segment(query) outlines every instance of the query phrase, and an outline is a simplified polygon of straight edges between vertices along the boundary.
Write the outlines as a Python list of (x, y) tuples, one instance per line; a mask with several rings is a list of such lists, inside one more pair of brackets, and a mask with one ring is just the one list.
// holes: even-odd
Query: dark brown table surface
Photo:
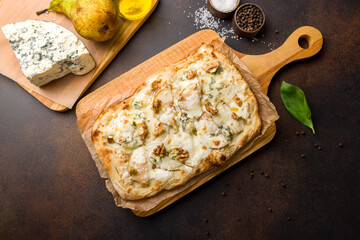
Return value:
[[(323, 33), (324, 45), (320, 53), (307, 60), (290, 64), (276, 74), (270, 86), (269, 95), (281, 116), (277, 123), (277, 133), (273, 140), (267, 145), (209, 182), (155, 215), (140, 219), (129, 210), (116, 207), (110, 194), (107, 190), (77, 129), (75, 109), (62, 113), (49, 110), (15, 83), (4, 76), (0, 77), (0, 239), (239, 239), (360, 239), (360, 117), (359, 113), (360, 47), (360, 2), (347, 0), (270, 0), (266, 1), (252, 0), (263, 8), (266, 14), (266, 24), (257, 41), (230, 39), (226, 41), (231, 47), (241, 52), (251, 54), (262, 54), (280, 46), (296, 28), (306, 25), (314, 26)], [(172, 0), (161, 0), (154, 13), (135, 35), (85, 94), (86, 95), (156, 54), (199, 30), (194, 24), (194, 18), (188, 15), (204, 5), (206, 1)], [(316, 130), (315, 136), (288, 114), (281, 100), (279, 90), (282, 80), (294, 84), (304, 90), (311, 109)], [(296, 136), (295, 131), (305, 131), (305, 136)], [(262, 176), (261, 171), (270, 174), (269, 179)], [(314, 144), (321, 145), (321, 152), (315, 148)], [(250, 179), (250, 171), (254, 171), (254, 178)], [(338, 145), (339, 141), (344, 144), (341, 149)]]

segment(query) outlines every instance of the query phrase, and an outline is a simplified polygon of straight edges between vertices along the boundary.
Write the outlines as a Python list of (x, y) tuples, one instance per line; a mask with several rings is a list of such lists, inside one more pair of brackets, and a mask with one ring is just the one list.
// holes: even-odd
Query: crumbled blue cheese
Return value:
[(226, 104), (222, 102), (217, 105), (218, 114), (217, 114), (213, 116), (213, 120), (220, 129), (222, 129), (223, 134), (227, 140), (231, 140), (232, 136), (242, 132), (244, 128), (244, 122), (235, 120), (231, 117), (232, 112)]
[(197, 128), (197, 133), (200, 143), (207, 148), (218, 149), (222, 148), (229, 144), (227, 140), (226, 140), (225, 136), (223, 136), (221, 129), (213, 122), (211, 118), (207, 118), (197, 121), (195, 124), (196, 130)]
[(119, 114), (116, 118), (111, 119), (106, 126), (104, 126), (103, 130), (106, 135), (122, 146), (127, 149), (133, 149), (143, 144), (143, 139), (142, 141), (139, 135), (138, 126), (141, 121), (139, 117), (133, 112), (129, 112), (126, 110)]
[(70, 31), (56, 24), (51, 22), (31, 20), (8, 24), (2, 27), (2, 30), (9, 42), (18, 60), (21, 69), (26, 78), (33, 84), (37, 86), (42, 86), (54, 80), (62, 77), (66, 75), (70, 72), (77, 75), (83, 75), (89, 72), (95, 67), (95, 63), (93, 59), (83, 43)]
[(180, 127), (181, 126), (183, 130), (183, 131), (188, 132), (192, 132), (194, 127), (194, 123), (195, 117), (190, 114), (189, 114), (186, 112), (181, 112), (179, 116)]

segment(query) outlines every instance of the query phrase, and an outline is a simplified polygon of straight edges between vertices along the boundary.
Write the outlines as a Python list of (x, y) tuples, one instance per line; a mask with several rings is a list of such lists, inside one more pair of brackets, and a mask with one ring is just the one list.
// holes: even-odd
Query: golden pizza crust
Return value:
[[(163, 190), (169, 190), (177, 186), (184, 184), (191, 178), (203, 172), (220, 165), (261, 131), (261, 120), (258, 113), (258, 105), (255, 96), (247, 83), (233, 64), (226, 56), (209, 45), (203, 44), (199, 51), (179, 62), (167, 67), (162, 71), (152, 76), (129, 98), (104, 110), (95, 121), (91, 134), (92, 140), (98, 156), (101, 160), (116, 190), (123, 199), (134, 200), (150, 197)], [(213, 140), (213, 148), (204, 146), (200, 147), (200, 141), (207, 141), (205, 137), (198, 135), (197, 129), (208, 131), (199, 123), (205, 112), (211, 124), (228, 120), (233, 122), (223, 125), (217, 124), (216, 136), (221, 140)], [(194, 126), (188, 130), (181, 119), (183, 113), (193, 117)], [(231, 117), (223, 119), (217, 111), (217, 107), (225, 111), (232, 111)], [(221, 85), (217, 86), (218, 80), (213, 80), (222, 76), (228, 76), (227, 80), (219, 80), (229, 84), (229, 89)], [(237, 115), (239, 110), (234, 106), (234, 101), (240, 109), (243, 103), (247, 118)], [(211, 95), (215, 91), (211, 84), (221, 88), (217, 93), (222, 100), (215, 100)], [(241, 130), (231, 133), (231, 124), (238, 122)], [(137, 111), (135, 99), (142, 96), (140, 103), (141, 107)], [(233, 100), (228, 96), (221, 96), (221, 91), (235, 95)], [(222, 140), (226, 145), (220, 148), (216, 148)], [(208, 88), (209, 84), (203, 79), (211, 79), (210, 90)], [(176, 142), (177, 138), (182, 139), (173, 146), (171, 141)], [(191, 104), (187, 104), (188, 99), (194, 100)], [(203, 154), (196, 158), (199, 151)], [(227, 131), (223, 129), (228, 124)], [(161, 143), (163, 148), (161, 152)]]

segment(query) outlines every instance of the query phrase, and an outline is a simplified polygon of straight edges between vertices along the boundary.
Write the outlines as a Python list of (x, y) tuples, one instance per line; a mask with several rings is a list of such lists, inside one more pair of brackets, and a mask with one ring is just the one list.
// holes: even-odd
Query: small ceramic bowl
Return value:
[[(242, 37), (251, 38), (256, 36), (260, 31), (264, 25), (265, 23), (265, 16), (264, 12), (258, 5), (251, 3), (247, 3), (242, 5), (237, 8), (233, 17), (232, 24), (232, 26), (236, 34)], [(256, 29), (252, 31), (248, 31), (240, 27), (239, 23), (237, 22), (236, 17), (238, 13), (240, 10), (241, 9), (249, 5), (259, 9), (263, 18), (263, 20), (260, 26)]]
[(240, 4), (240, 0), (237, 0), (236, 6), (232, 9), (224, 12), (219, 10), (215, 8), (212, 2), (212, 0), (208, 0), (207, 3), (208, 8), (211, 14), (219, 18), (224, 19), (231, 18), (234, 12), (239, 5)]

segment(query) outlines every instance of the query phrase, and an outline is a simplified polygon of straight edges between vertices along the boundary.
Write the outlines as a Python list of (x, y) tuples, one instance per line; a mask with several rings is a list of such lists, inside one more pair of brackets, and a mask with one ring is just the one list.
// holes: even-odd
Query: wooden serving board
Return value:
[[(146, 16), (141, 19), (132, 21), (121, 19), (121, 23), (118, 31), (115, 37), (110, 40), (111, 42), (108, 47), (105, 55), (97, 65), (96, 70), (88, 74), (93, 74), (92, 75), (83, 87), (81, 93), (75, 97), (80, 98), (107, 66), (131, 38), (147, 19), (152, 13), (158, 4), (160, 0), (152, 0), (152, 6), (150, 12)], [(17, 82), (17, 83), (37, 99), (43, 104), (52, 110), (61, 112), (69, 110), (69, 108), (53, 101), (37, 92)], [(18, 10), (28, 14), (29, 10), (25, 7), (23, 10)], [(15, 2), (12, 4), (23, 4), (20, 2)], [(3, 0), (0, 0), (0, 7), (1, 5)], [(32, 13), (36, 12), (32, 8)], [(98, 43), (101, 45), (103, 43)]]
[[(105, 98), (110, 99), (120, 93), (125, 93), (141, 84), (137, 79), (146, 79), (146, 77), (158, 71), (164, 66), (177, 62), (187, 56), (187, 54), (199, 48), (202, 42), (209, 42), (213, 39), (219, 37), (217, 33), (211, 30), (203, 30), (194, 34), (160, 53), (108, 83), (82, 99), (77, 105), (76, 112), (78, 119), (90, 112), (98, 102)], [(266, 94), (272, 78), (280, 68), (293, 61), (307, 58), (312, 56), (319, 52), (322, 47), (323, 41), (322, 34), (316, 29), (312, 27), (306, 26), (298, 29), (292, 33), (281, 47), (269, 53), (261, 55), (248, 55), (234, 51), (248, 68), (249, 68), (260, 83), (264, 92)], [(267, 129), (263, 136), (257, 139), (252, 148), (241, 154), (235, 154), (215, 171), (200, 180), (189, 188), (168, 199), (165, 200), (149, 211), (132, 211), (138, 216), (144, 217), (154, 214), (198, 187), (257, 150), (269, 142), (274, 137), (276, 130), (275, 123)], [(298, 42), (300, 38), (305, 39), (309, 45), (307, 49), (301, 48)]]

